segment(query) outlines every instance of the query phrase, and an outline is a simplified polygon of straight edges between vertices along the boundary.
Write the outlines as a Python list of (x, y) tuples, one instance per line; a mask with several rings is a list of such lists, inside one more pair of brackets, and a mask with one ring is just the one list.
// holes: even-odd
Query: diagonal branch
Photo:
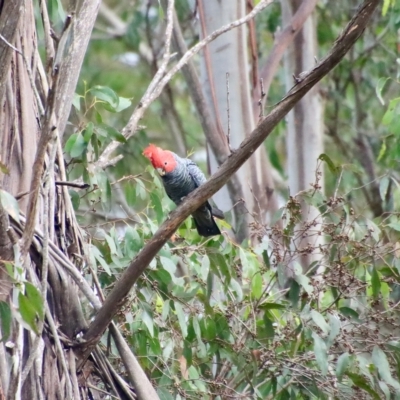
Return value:
[(363, 32), (376, 8), (382, 0), (365, 0), (336, 41), (328, 55), (322, 60), (295, 85), (281, 102), (277, 104), (268, 116), (263, 119), (257, 127), (242, 143), (239, 149), (233, 153), (214, 175), (203, 185), (188, 196), (185, 200), (170, 216), (162, 225), (153, 237), (145, 246), (128, 267), (109, 295), (82, 339), (87, 342), (82, 344), (81, 351), (81, 356), (83, 360), (89, 355), (93, 347), (99, 340), (115, 314), (124, 303), (124, 298), (158, 252), (185, 219), (211, 196), (218, 191), (263, 142), (276, 126), (305, 94), (341, 61), (346, 54)]

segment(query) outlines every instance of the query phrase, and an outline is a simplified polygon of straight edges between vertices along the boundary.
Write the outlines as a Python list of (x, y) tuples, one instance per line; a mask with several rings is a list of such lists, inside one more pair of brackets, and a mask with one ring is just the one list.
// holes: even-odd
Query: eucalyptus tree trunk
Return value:
[[(301, 101), (297, 103), (287, 117), (287, 166), (290, 194), (295, 195), (301, 191), (311, 189), (313, 184), (318, 183), (323, 189), (323, 175), (316, 175), (319, 154), (323, 153), (323, 107), (319, 93), (319, 85), (316, 85)], [(311, 15), (307, 20), (295, 38), (293, 43), (287, 52), (284, 59), (286, 87), (288, 91), (294, 85), (294, 79), (304, 72), (313, 68), (317, 54), (316, 25), (315, 16)], [(301, 0), (281, 0), (283, 21), (284, 27), (289, 23), (293, 15), (302, 2)], [(322, 236), (305, 234), (296, 245), (300, 248), (306, 247), (310, 244), (317, 249)], [(318, 218), (319, 211), (315, 208), (302, 203), (302, 213), (304, 220), (311, 221)], [(312, 262), (319, 258), (315, 255), (303, 255), (301, 261), (303, 271), (307, 269)], [(318, 226), (314, 226), (313, 231), (318, 230)]]
[[(250, 78), (249, 74), (248, 39), (246, 26), (242, 25), (237, 29), (229, 31), (209, 44), (202, 54), (201, 63), (201, 78), (208, 104), (217, 127), (218, 134), (229, 139), (230, 145), (233, 150), (238, 148), (243, 140), (255, 127), (252, 105)], [(273, 189), (273, 184), (270, 172), (270, 165), (264, 148), (259, 148), (252, 157), (238, 172), (246, 213), (242, 214), (242, 221), (235, 221), (241, 239), (248, 235), (248, 224), (254, 219), (258, 222), (265, 223)], [(243, 17), (246, 11), (246, 0), (210, 1), (200, 0), (198, 4), (201, 36), (204, 37), (224, 25)], [(222, 210), (226, 211), (236, 206), (236, 202), (242, 200), (230, 196), (227, 189), (223, 187), (214, 198)], [(215, 171), (218, 167), (215, 157), (211, 155), (210, 160), (211, 172)]]

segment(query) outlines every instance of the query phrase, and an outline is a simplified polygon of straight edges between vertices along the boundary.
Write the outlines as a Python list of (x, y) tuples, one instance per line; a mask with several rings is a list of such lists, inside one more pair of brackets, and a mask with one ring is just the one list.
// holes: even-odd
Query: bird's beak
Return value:
[(158, 168), (156, 169), (160, 176), (164, 176), (165, 174), (165, 170), (162, 168)]

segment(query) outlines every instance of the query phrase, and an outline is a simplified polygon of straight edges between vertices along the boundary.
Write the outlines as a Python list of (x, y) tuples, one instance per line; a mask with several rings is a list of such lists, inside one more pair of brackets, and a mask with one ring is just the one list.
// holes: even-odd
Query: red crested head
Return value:
[(149, 146), (144, 149), (143, 154), (145, 157), (149, 159), (153, 166), (159, 173), (162, 176), (173, 171), (177, 164), (177, 162), (172, 152), (167, 150), (164, 150), (158, 147), (153, 144), (149, 144)]

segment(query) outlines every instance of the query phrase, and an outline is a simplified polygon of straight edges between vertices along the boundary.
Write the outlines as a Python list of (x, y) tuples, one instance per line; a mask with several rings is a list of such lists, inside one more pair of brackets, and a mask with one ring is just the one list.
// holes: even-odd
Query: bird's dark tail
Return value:
[(212, 215), (208, 209), (205, 207), (200, 209), (193, 213), (194, 222), (199, 235), (201, 236), (208, 237), (216, 235), (220, 235), (221, 233)]

